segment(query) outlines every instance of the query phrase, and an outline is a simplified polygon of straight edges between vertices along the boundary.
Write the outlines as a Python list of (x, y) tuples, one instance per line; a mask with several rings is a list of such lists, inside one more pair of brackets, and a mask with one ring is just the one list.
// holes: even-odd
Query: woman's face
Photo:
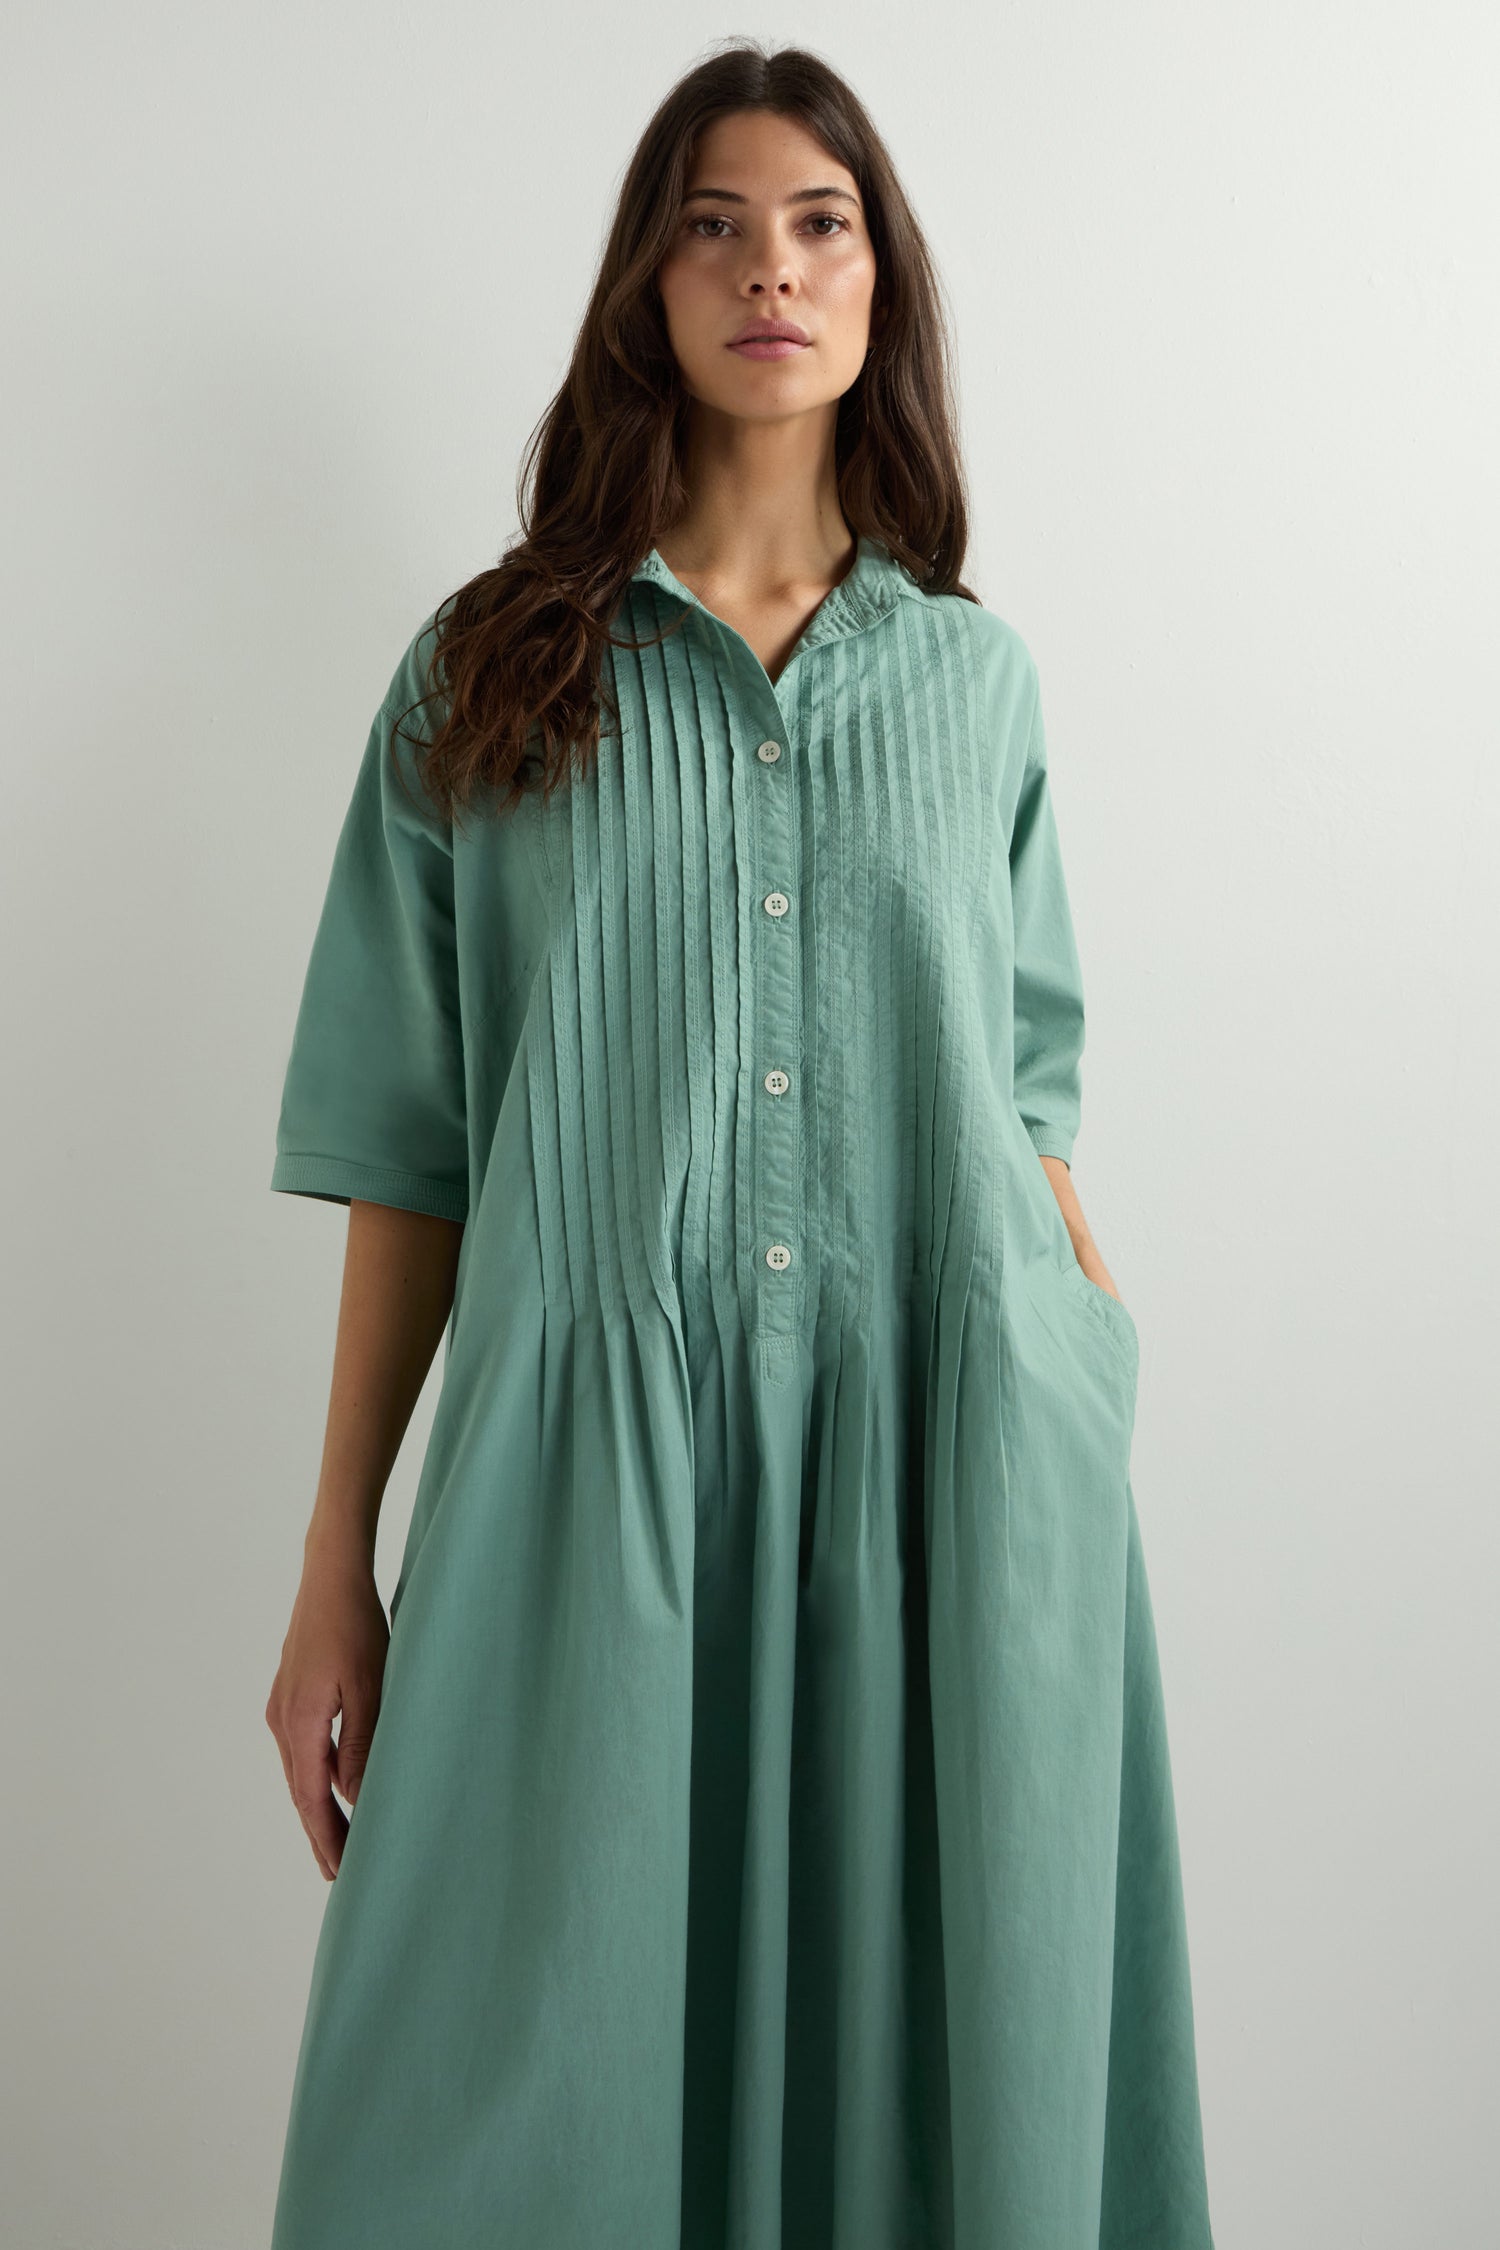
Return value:
[[(868, 345), (877, 269), (854, 178), (798, 122), (754, 110), (719, 117), (702, 136), (672, 244), (657, 274), (670, 340), (689, 394), (706, 406), (745, 420), (777, 420), (825, 407), (843, 395), (858, 377)], [(804, 341), (741, 342), (747, 329), (766, 322), (790, 323)]]

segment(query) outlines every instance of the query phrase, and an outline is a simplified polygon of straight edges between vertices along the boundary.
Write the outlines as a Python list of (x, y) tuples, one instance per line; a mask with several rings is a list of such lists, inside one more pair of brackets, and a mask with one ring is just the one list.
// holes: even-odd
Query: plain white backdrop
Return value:
[[(268, 1189), (281, 1080), (312, 929), (367, 726), (416, 624), (512, 536), (520, 449), (562, 373), (623, 164), (676, 74), (731, 32), (811, 45), (852, 78), (887, 137), (942, 269), (957, 336), (975, 534), (967, 578), (1037, 657), (1090, 1021), (1074, 1182), (1144, 1342), (1133, 1475), (1157, 1617), (1187, 1891), (1210, 2187), (1219, 2250), (1405, 2250), (1486, 2240), (1494, 2224), (1497, 1454), (1497, 598), (1497, 26), (1489, 7), (1308, 0), (1211, 7), (811, 5), (791, 16), (492, 5), (53, 5), (13, 11), (3, 50), (4, 286), (3, 1354), (4, 2250), (258, 2250), (266, 2242), (313, 1945), (326, 1898), (262, 1716), (295, 1588), (321, 1442), (346, 1218)], [(389, 1595), (438, 1371), (386, 1499), (379, 1569)]]

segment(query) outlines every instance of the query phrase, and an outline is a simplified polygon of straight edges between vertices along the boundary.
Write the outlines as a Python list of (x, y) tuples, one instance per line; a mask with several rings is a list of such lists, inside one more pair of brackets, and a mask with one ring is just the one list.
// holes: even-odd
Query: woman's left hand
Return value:
[(1118, 1301), (1123, 1301), (1093, 1239), (1073, 1185), (1070, 1168), (1064, 1159), (1042, 1155), (1040, 1161), (1051, 1185), (1066, 1225), (1077, 1261), (1086, 1278)]

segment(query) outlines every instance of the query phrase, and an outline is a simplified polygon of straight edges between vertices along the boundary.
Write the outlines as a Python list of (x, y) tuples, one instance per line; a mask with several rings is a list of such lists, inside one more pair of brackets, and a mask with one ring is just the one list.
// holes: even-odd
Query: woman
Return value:
[[(295, 1610), (268, 1711), (328, 1892), (283, 2158), (273, 2250), (803, 2250), (1067, 2250), (1210, 2245), (1181, 1889), (1157, 1660), (1129, 1472), (1139, 1346), (1071, 1187), (1084, 1021), (1033, 663), (1020, 637), (959, 583), (967, 527), (932, 269), (886, 153), (850, 89), (811, 56), (736, 45), (673, 89), (636, 151), (568, 377), (546, 420), (522, 542), (428, 617), (401, 658), (370, 733), (313, 947), (285, 1083), (272, 1185), (351, 1209), (328, 1442)], [(387, 1629), (371, 1568), (379, 1492), (449, 1313), (441, 1393)]]

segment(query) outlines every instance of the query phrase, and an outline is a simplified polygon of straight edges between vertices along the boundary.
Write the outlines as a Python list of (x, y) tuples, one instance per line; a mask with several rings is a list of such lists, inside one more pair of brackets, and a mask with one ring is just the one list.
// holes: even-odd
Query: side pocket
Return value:
[(1096, 1321), (1108, 1331), (1123, 1354), (1132, 1372), (1137, 1371), (1139, 1360), (1139, 1334), (1132, 1316), (1122, 1301), (1095, 1283), (1086, 1275), (1070, 1249), (1058, 1259), (1059, 1268), (1073, 1293), (1088, 1309)]

